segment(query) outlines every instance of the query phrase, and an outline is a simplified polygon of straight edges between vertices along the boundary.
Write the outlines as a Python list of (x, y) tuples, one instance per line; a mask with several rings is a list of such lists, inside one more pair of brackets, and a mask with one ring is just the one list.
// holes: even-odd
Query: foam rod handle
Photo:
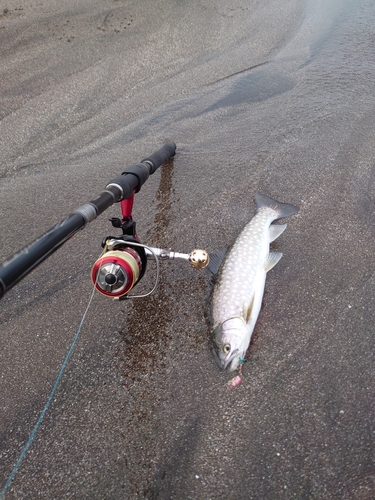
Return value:
[(141, 161), (143, 162), (147, 162), (151, 163), (153, 168), (151, 169), (150, 174), (153, 174), (156, 170), (158, 168), (166, 161), (175, 155), (176, 148), (176, 144), (173, 142), (167, 142), (164, 146), (146, 158)]

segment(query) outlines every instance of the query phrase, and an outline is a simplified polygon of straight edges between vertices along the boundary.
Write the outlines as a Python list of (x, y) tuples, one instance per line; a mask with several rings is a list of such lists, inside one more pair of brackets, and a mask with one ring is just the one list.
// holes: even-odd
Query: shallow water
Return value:
[[(254, 212), (253, 193), (257, 190), (302, 207), (273, 248), (285, 254), (269, 275), (262, 309), (244, 369), (244, 381), (232, 392), (225, 385), (233, 375), (218, 372), (209, 348), (211, 276), (194, 270), (182, 262), (163, 263), (160, 288), (152, 298), (119, 304), (97, 295), (54, 401), (5, 498), (338, 498), (373, 498), (375, 490), (373, 417), (374, 383), (373, 355), (374, 289), (373, 257), (374, 237), (374, 35), (375, 7), (372, 1), (238, 2), (203, 2), (193, 7), (183, 2), (116, 2), (52, 4), (35, 8), (10, 2), (0, 18), (2, 108), (0, 205), (2, 216), (0, 254), (2, 259), (36, 237), (102, 190), (107, 181), (172, 138), (178, 145), (176, 157), (150, 178), (136, 197), (134, 215), (141, 241), (183, 252), (199, 247), (214, 251), (227, 248)], [(105, 214), (75, 237), (6, 296), (1, 303), (1, 475), (6, 480), (43, 407), (91, 294), (90, 267), (100, 253), (101, 238), (113, 231)], [(140, 286), (147, 287), (153, 279), (152, 268)], [(107, 217), (118, 215), (118, 207), (112, 207)]]

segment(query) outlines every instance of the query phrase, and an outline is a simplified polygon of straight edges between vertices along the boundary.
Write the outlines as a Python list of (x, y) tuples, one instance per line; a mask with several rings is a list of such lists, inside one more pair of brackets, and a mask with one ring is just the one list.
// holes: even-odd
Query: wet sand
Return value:
[[(136, 197), (134, 215), (142, 242), (186, 253), (198, 246), (212, 252), (228, 247), (254, 212), (253, 193), (258, 190), (301, 207), (299, 214), (288, 221), (288, 228), (272, 247), (285, 255), (268, 276), (263, 306), (244, 368), (244, 381), (232, 392), (225, 385), (233, 375), (219, 372), (209, 349), (209, 307), (212, 280), (208, 272), (191, 270), (184, 262), (164, 262), (157, 294), (141, 301), (118, 303), (96, 295), (73, 353), (49, 409), (4, 498), (27, 498), (372, 499), (375, 495), (374, 440), (374, 203), (375, 197), (374, 142), (374, 6), (369, 0), (337, 2), (251, 1), (189, 3), (165, 1), (136, 3), (117, 1), (27, 3), (10, 0), (0, 7), (0, 152), (0, 260), (5, 259), (101, 191), (109, 180), (162, 145), (166, 137), (177, 143), (177, 156), (151, 177)], [(90, 268), (100, 253), (102, 237), (114, 232), (107, 218), (120, 214), (117, 205), (93, 222), (5, 296), (0, 305), (1, 426), (0, 447), (0, 488), (5, 484), (47, 400), (91, 295)]]

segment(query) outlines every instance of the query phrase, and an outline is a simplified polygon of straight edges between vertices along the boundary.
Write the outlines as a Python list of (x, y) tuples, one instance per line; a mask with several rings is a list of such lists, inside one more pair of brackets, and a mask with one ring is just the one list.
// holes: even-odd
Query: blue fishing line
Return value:
[(51, 403), (61, 379), (64, 371), (67, 365), (82, 328), (85, 319), (93, 298), (95, 290), (94, 288), (90, 299), (72, 343), (61, 367), (53, 387), (46, 403), (29, 437), (27, 442), (22, 451), (2, 490), (0, 494), (0, 500), (2, 500), (19, 468), (28, 450), (34, 439), (38, 429)]

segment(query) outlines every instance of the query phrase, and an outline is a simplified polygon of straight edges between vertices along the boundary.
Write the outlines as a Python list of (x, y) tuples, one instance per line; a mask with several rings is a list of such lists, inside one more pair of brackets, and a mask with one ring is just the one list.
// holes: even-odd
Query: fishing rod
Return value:
[[(153, 247), (141, 243), (136, 233), (136, 224), (132, 216), (132, 212), (135, 195), (146, 181), (162, 164), (175, 155), (176, 147), (175, 143), (169, 142), (139, 163), (128, 168), (119, 176), (109, 182), (99, 196), (77, 209), (59, 224), (52, 228), (45, 234), (0, 264), (0, 298), (76, 233), (116, 202), (120, 203), (122, 217), (111, 217), (112, 227), (123, 230), (121, 236), (106, 236), (102, 242), (103, 252), (92, 268), (91, 277), (94, 287), (90, 300), (72, 343), (62, 365), (47, 401), (21, 453), (0, 494), (0, 498), (3, 498), (20, 466), (50, 405), (78, 338), (95, 290), (108, 297), (120, 300), (128, 298), (145, 297), (153, 293), (157, 286), (159, 278), (159, 260), (176, 259), (185, 259), (195, 268), (203, 268), (209, 264), (209, 255), (203, 250), (194, 250), (188, 254), (178, 253), (171, 250)], [(140, 281), (145, 274), (148, 260), (154, 260), (156, 264), (156, 273), (155, 284), (149, 292), (136, 295), (128, 294)]]
[[(128, 298), (145, 297), (154, 292), (158, 284), (159, 276), (159, 260), (182, 259), (187, 261), (195, 268), (205, 268), (210, 260), (207, 251), (196, 249), (188, 254), (175, 252), (165, 249), (152, 247), (141, 243), (136, 233), (136, 224), (132, 217), (134, 198), (148, 178), (165, 162), (175, 155), (176, 143), (168, 142), (158, 150), (138, 163), (127, 168), (122, 174), (111, 180), (97, 197), (80, 207), (42, 236), (0, 264), (0, 298), (79, 231), (115, 203), (120, 203), (122, 217), (114, 217), (110, 219), (113, 227), (123, 230), (121, 236), (107, 236), (102, 240), (103, 254), (94, 264), (91, 273), (91, 278), (97, 291), (106, 296), (121, 300)], [(154, 260), (156, 264), (156, 276), (154, 286), (146, 293), (138, 295), (129, 295), (130, 291), (138, 284), (145, 274), (148, 260)]]

